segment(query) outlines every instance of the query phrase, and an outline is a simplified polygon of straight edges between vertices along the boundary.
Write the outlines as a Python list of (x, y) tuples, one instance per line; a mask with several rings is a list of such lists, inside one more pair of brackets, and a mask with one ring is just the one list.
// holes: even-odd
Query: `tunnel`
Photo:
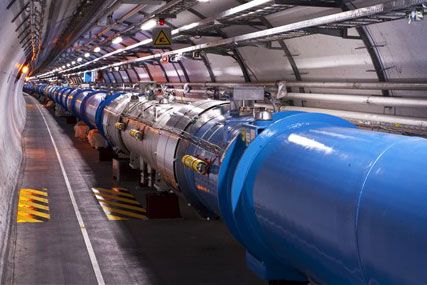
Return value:
[(2, 284), (278, 284), (349, 284), (384, 285), (423, 284), (427, 282), (427, 184), (424, 173), (427, 166), (427, 49), (426, 0), (174, 0), (160, 1), (130, 0), (79, 0), (57, 1), (9, 0), (0, 2), (2, 44), (0, 48), (0, 268)]

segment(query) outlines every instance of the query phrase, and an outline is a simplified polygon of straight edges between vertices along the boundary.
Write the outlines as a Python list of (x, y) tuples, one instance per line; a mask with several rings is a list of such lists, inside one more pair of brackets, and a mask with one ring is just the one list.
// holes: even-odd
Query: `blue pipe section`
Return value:
[(60, 98), (60, 104), (64, 109), (64, 110), (68, 111), (67, 104), (67, 100), (68, 98), (74, 90), (73, 88), (70, 88), (68, 89), (64, 92), (63, 93), (61, 97)]
[(81, 119), (80, 114), (80, 112), (77, 108), (76, 104), (78, 100), (81, 101), (85, 98), (84, 97), (92, 91), (94, 91), (91, 89), (79, 89), (74, 95), (71, 102), (71, 110), (74, 116), (75, 116), (80, 119)]
[(62, 95), (62, 93), (66, 91), (69, 88), (67, 87), (61, 87), (59, 88), (58, 88), (53, 97), (54, 102), (60, 105), (61, 105), (60, 103), (60, 99)]
[(67, 94), (68, 94), (74, 89), (67, 87), (69, 88), (63, 88), (59, 93), (57, 99), (58, 102), (57, 103), (63, 108), (64, 108), (63, 99), (63, 98), (67, 96)]
[[(427, 180), (424, 173), (427, 168), (427, 139), (361, 130), (347, 121), (330, 115), (296, 112), (275, 113), (270, 121), (257, 121), (250, 118), (235, 118), (207, 113), (197, 118), (184, 130), (194, 138), (220, 147), (224, 151), (218, 154), (184, 139), (179, 142), (176, 151), (175, 175), (180, 189), (189, 201), (207, 216), (220, 216), (235, 237), (247, 250), (247, 264), (260, 277), (266, 280), (283, 280), (324, 284), (388, 284), (393, 285), (426, 283), (427, 277), (427, 205)], [(210, 163), (208, 174), (200, 174), (185, 166), (180, 160), (185, 155), (191, 155)], [(93, 124), (103, 133), (103, 110), (123, 94), (116, 93), (99, 102)], [(82, 102), (79, 117), (84, 118), (86, 98), (80, 98)]]
[[(107, 92), (105, 91), (99, 90), (101, 91), (94, 91), (89, 93), (85, 96), (83, 98), (78, 111), (79, 113), (79, 117), (84, 121), (86, 125), (88, 125), (91, 129), (96, 128), (96, 121), (94, 120), (89, 119), (89, 115), (87, 111), (87, 107), (89, 104), (89, 100), (95, 96), (99, 94), (105, 95), (101, 97), (103, 98), (98, 98), (97, 102), (95, 102), (95, 110), (96, 110), (98, 109), (100, 102), (102, 102), (103, 101), (105, 97)], [(95, 120), (96, 111), (94, 115), (93, 113), (92, 116)]]
[(424, 242), (427, 236), (424, 225), (427, 221), (427, 213), (424, 201), (427, 197), (427, 182), (421, 174), (427, 165), (427, 141), (423, 139), (359, 130), (346, 121), (327, 115), (301, 113), (274, 122), (249, 145), (238, 164), (233, 179), (231, 193), (233, 219), (239, 238), (248, 250), (248, 264), (265, 279), (289, 279), (293, 271), (309, 277), (322, 284), (419, 284), (426, 280), (427, 247)]
[(48, 93), (48, 98), (49, 98), (54, 101), (54, 95), (57, 89), (58, 91), (59, 87), (57, 86), (53, 87), (52, 87), (51, 91), (50, 89)]
[(96, 127), (101, 134), (101, 135), (105, 137), (104, 129), (103, 124), (104, 111), (107, 106), (108, 106), (115, 100), (121, 96), (125, 94), (125, 92), (117, 92), (108, 96), (102, 101), (100, 103), (97, 109), (95, 116), (95, 123)]

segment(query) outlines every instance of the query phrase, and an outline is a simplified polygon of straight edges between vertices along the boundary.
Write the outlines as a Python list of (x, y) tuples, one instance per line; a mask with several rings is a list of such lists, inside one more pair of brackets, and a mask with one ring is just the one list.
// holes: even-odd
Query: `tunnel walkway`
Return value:
[[(96, 199), (103, 195), (116, 193), (111, 182), (111, 162), (97, 162), (97, 152), (91, 149), (89, 145), (73, 138), (72, 126), (61, 123), (62, 118), (56, 118), (32, 97), (26, 95), (27, 123), (24, 135), (24, 160), (17, 190), (17, 208), (16, 225), (12, 239), (10, 259), (6, 276), (8, 284), (199, 284), (264, 284), (246, 269), (244, 262), (244, 252), (231, 238), (220, 221), (207, 222), (201, 220), (186, 207), (182, 206), (184, 219), (174, 220), (148, 220), (141, 218), (124, 219), (122, 213), (117, 214), (118, 219), (112, 219)], [(127, 203), (133, 199), (138, 208), (143, 203), (141, 192), (135, 185), (127, 185), (128, 190), (120, 190), (120, 202)], [(128, 213), (138, 211), (133, 203)], [(143, 217), (143, 213), (139, 212), (138, 217)]]

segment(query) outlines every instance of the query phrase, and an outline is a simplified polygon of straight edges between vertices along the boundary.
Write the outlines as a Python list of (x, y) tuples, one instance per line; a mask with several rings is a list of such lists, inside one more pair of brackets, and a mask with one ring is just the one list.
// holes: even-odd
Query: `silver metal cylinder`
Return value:
[[(124, 95), (113, 101), (104, 111), (104, 132), (107, 138), (112, 144), (116, 151), (120, 151), (127, 154), (136, 154), (140, 155), (148, 166), (148, 172), (150, 173), (150, 168), (154, 168), (161, 176), (163, 180), (174, 188), (178, 188), (178, 185), (175, 172), (175, 160), (178, 143), (187, 135), (186, 132), (187, 127), (197, 121), (201, 115), (211, 109), (229, 103), (224, 101), (205, 100), (199, 101), (192, 104), (186, 104), (166, 101), (167, 99), (149, 101), (144, 97), (132, 100), (132, 96), (128, 95)], [(148, 174), (148, 180), (152, 180), (152, 175)]]
[(132, 104), (131, 100), (133, 95), (132, 93), (128, 93), (121, 96), (112, 101), (104, 110), (103, 121), (103, 130), (107, 140), (111, 142), (113, 148), (116, 152), (120, 152), (126, 154), (131, 154), (123, 142), (121, 135), (121, 131), (125, 129), (127, 125), (122, 122), (122, 115), (126, 109), (126, 113), (133, 107), (136, 102), (145, 102), (148, 100), (143, 96), (137, 97)]
[(102, 101), (106, 98), (107, 94), (107, 92), (96, 92), (98, 93), (94, 93), (94, 95), (88, 98), (87, 97), (87, 101), (85, 105), (85, 112), (87, 121), (91, 124), (92, 124), (92, 127), (95, 127), (96, 121), (96, 115), (98, 108)]

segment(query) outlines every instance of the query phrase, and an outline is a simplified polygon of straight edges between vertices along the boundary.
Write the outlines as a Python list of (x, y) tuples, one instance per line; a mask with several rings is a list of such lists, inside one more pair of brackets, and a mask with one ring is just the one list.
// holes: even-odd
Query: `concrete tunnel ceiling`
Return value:
[[(178, 63), (159, 64), (159, 60), (142, 61), (137, 64), (123, 65), (117, 71), (112, 68), (101, 69), (105, 82), (115, 84), (154, 80), (158, 82), (255, 82), (278, 81), (320, 81), (425, 82), (427, 62), (425, 52), (427, 45), (425, 38), (426, 26), (423, 21), (409, 23), (406, 13), (412, 9), (406, 9), (384, 16), (371, 16), (361, 22), (347, 23), (344, 30), (342, 26), (320, 26), (305, 30), (307, 34), (288, 37), (268, 42), (261, 41), (214, 48), (202, 49), (202, 59), (196, 60), (184, 56)], [(136, 1), (106, 1), (99, 6), (95, 1), (74, 3), (76, 8), (74, 12), (71, 4), (59, 4), (68, 16), (61, 23), (80, 20), (82, 28), (77, 34), (74, 30), (73, 38), (64, 32), (63, 25), (55, 26), (45, 43), (49, 43), (33, 66), (38, 75), (54, 70), (70, 75), (69, 80), (80, 83), (84, 71), (138, 58), (200, 44), (213, 42), (272, 28), (369, 6), (390, 1), (283, 1), (265, 0), (243, 1), (215, 0), (205, 1), (176, 1), (160, 1)], [(173, 29), (183, 28), (170, 49), (157, 49), (144, 44), (127, 50), (128, 47), (151, 39), (151, 30), (140, 30), (140, 25), (152, 17), (173, 13), (170, 17), (166, 16), (166, 24)], [(389, 114), (400, 116), (426, 117), (424, 110), (401, 107), (391, 108), (366, 104), (362, 105), (327, 102), (304, 102), (294, 99), (294, 104), (298, 106)], [(349, 94), (421, 97), (425, 96), (423, 92), (391, 90), (366, 91), (337, 90), (321, 89), (322, 92)], [(197, 27), (190, 26), (209, 18), (214, 20), (213, 24)], [(297, 91), (319, 93), (317, 88), (293, 88)], [(409, 7), (417, 1), (397, 1), (392, 3)], [(48, 53), (52, 42), (56, 43), (57, 54)], [(122, 35), (123, 41), (118, 44), (112, 44), (112, 39)], [(57, 47), (64, 37), (69, 41), (67, 46)], [(92, 11), (91, 7), (103, 8), (103, 13)], [(77, 66), (84, 64), (81, 69), (73, 68), (73, 60)], [(99, 54), (92, 51), (95, 47), (101, 47)], [(234, 17), (220, 18), (230, 12)], [(46, 2), (51, 9), (54, 2)], [(90, 57), (84, 57), (85, 53), (90, 53)], [(52, 41), (52, 33), (57, 36)], [(78, 58), (82, 58), (82, 62), (77, 62)], [(122, 54), (116, 52), (123, 49)]]
[[(126, 72), (106, 72), (105, 80), (117, 83), (124, 81), (147, 80), (151, 79), (162, 82), (236, 81), (247, 82), (285, 80), (356, 80), (381, 81), (414, 80), (425, 78), (427, 61), (422, 59), (427, 42), (422, 39), (427, 27), (421, 23), (408, 24), (408, 18), (357, 28), (348, 29), (348, 37), (344, 38), (333, 31), (324, 29), (310, 35), (277, 41), (267, 47), (265, 43), (249, 44), (229, 49), (207, 50), (203, 60), (196, 61), (185, 58), (179, 63), (160, 65), (147, 62)], [(142, 31), (138, 28), (147, 16), (160, 9), (162, 5), (129, 4), (112, 1), (108, 15), (98, 18), (97, 24), (90, 27), (66, 49), (62, 50), (48, 68), (40, 69), (41, 73), (50, 69), (63, 66), (83, 56), (85, 52), (91, 52), (90, 60), (96, 59), (92, 51), (94, 47), (101, 46), (103, 54), (131, 45), (150, 37), (150, 31)], [(185, 44), (174, 44), (172, 49), (184, 47), (190, 44), (198, 44), (250, 33), (256, 31), (353, 9), (388, 1), (346, 1), (339, 8), (283, 5), (276, 5), (278, 12), (273, 9), (269, 10), (260, 17), (256, 8), (251, 16), (238, 21), (231, 21), (211, 31), (206, 31), (200, 35), (192, 35), (190, 30), (184, 40)], [(167, 24), (174, 28), (183, 27), (208, 17), (214, 17), (223, 12), (244, 5), (247, 1), (212, 0), (205, 3), (196, 2), (176, 10), (178, 17), (167, 19)], [(103, 64), (161, 52), (163, 50), (141, 47), (122, 55), (105, 60)], [(125, 40), (120, 44), (112, 46), (111, 39), (121, 34)], [(331, 1), (311, 1), (310, 5), (329, 6)], [(275, 6), (274, 1), (248, 1), (264, 3), (262, 8)], [(53, 39), (49, 38), (46, 43), (48, 48)], [(404, 93), (396, 92), (396, 95), (408, 95), (409, 91)], [(387, 95), (392, 95), (393, 91), (386, 91)], [(170, 1), (184, 3), (189, 1)], [(73, 10), (67, 5), (67, 11)]]
[[(296, 65), (297, 70), (302, 79), (306, 80), (317, 79), (370, 79), (374, 80), (378, 79), (373, 61), (379, 62), (384, 78), (391, 80), (402, 79), (425, 78), (424, 62), (420, 58), (423, 54), (416, 51), (422, 51), (426, 44), (421, 40), (425, 25), (415, 23), (411, 25), (407, 25), (407, 19), (397, 21), (372, 25), (363, 29), (372, 47), (367, 47), (362, 40), (352, 38), (347, 39), (336, 36), (331, 36), (318, 34), (301, 37), (285, 41)], [(288, 59), (276, 43), (271, 49), (260, 49), (256, 46), (240, 47), (238, 49), (244, 62), (251, 81), (290, 80), (295, 79), (295, 74)], [(343, 8), (305, 7), (294, 7), (280, 12), (267, 15), (261, 20), (257, 17), (247, 23), (251, 25), (232, 25), (219, 29), (226, 37), (244, 34), (269, 27), (274, 27), (315, 17), (339, 12)], [(199, 20), (203, 17), (211, 17), (221, 12), (240, 5), (246, 1), (235, 1), (218, 0), (205, 3), (199, 3), (187, 10), (180, 12), (175, 19), (167, 19), (172, 27), (181, 27)], [(243, 73), (234, 60), (208, 53), (208, 57), (217, 81), (224, 81), (245, 80)], [(105, 34), (106, 38), (110, 38), (126, 28), (127, 24), (137, 23), (143, 19), (142, 13), (149, 13), (157, 7), (150, 5), (139, 13), (127, 19), (124, 24), (120, 24)], [(135, 4), (122, 4), (111, 14), (113, 18), (100, 20), (101, 26), (108, 21), (119, 20), (126, 12), (135, 8)], [(148, 37), (148, 32), (138, 32), (135, 37), (125, 36), (125, 46)], [(355, 1), (351, 4), (345, 4), (350, 8), (359, 6), (373, 5), (372, 1)], [(211, 41), (213, 37), (195, 37), (191, 39), (196, 43)], [(210, 80), (206, 72), (194, 78), (197, 80)], [(368, 49), (374, 49), (378, 58), (373, 60), (369, 54)], [(103, 28), (99, 26), (92, 29), (85, 35), (94, 34)], [(111, 46), (109, 41), (97, 41), (105, 43), (104, 47), (107, 51)], [(357, 36), (356, 29), (350, 29), (349, 34)], [(84, 37), (77, 45), (85, 43)], [(172, 76), (171, 81), (179, 79)], [(268, 61), (268, 65), (260, 64)], [(413, 63), (414, 58), (420, 59)], [(115, 45), (115, 49), (122, 47)], [(192, 69), (190, 65), (187, 69)], [(414, 52), (417, 56), (413, 57)]]

